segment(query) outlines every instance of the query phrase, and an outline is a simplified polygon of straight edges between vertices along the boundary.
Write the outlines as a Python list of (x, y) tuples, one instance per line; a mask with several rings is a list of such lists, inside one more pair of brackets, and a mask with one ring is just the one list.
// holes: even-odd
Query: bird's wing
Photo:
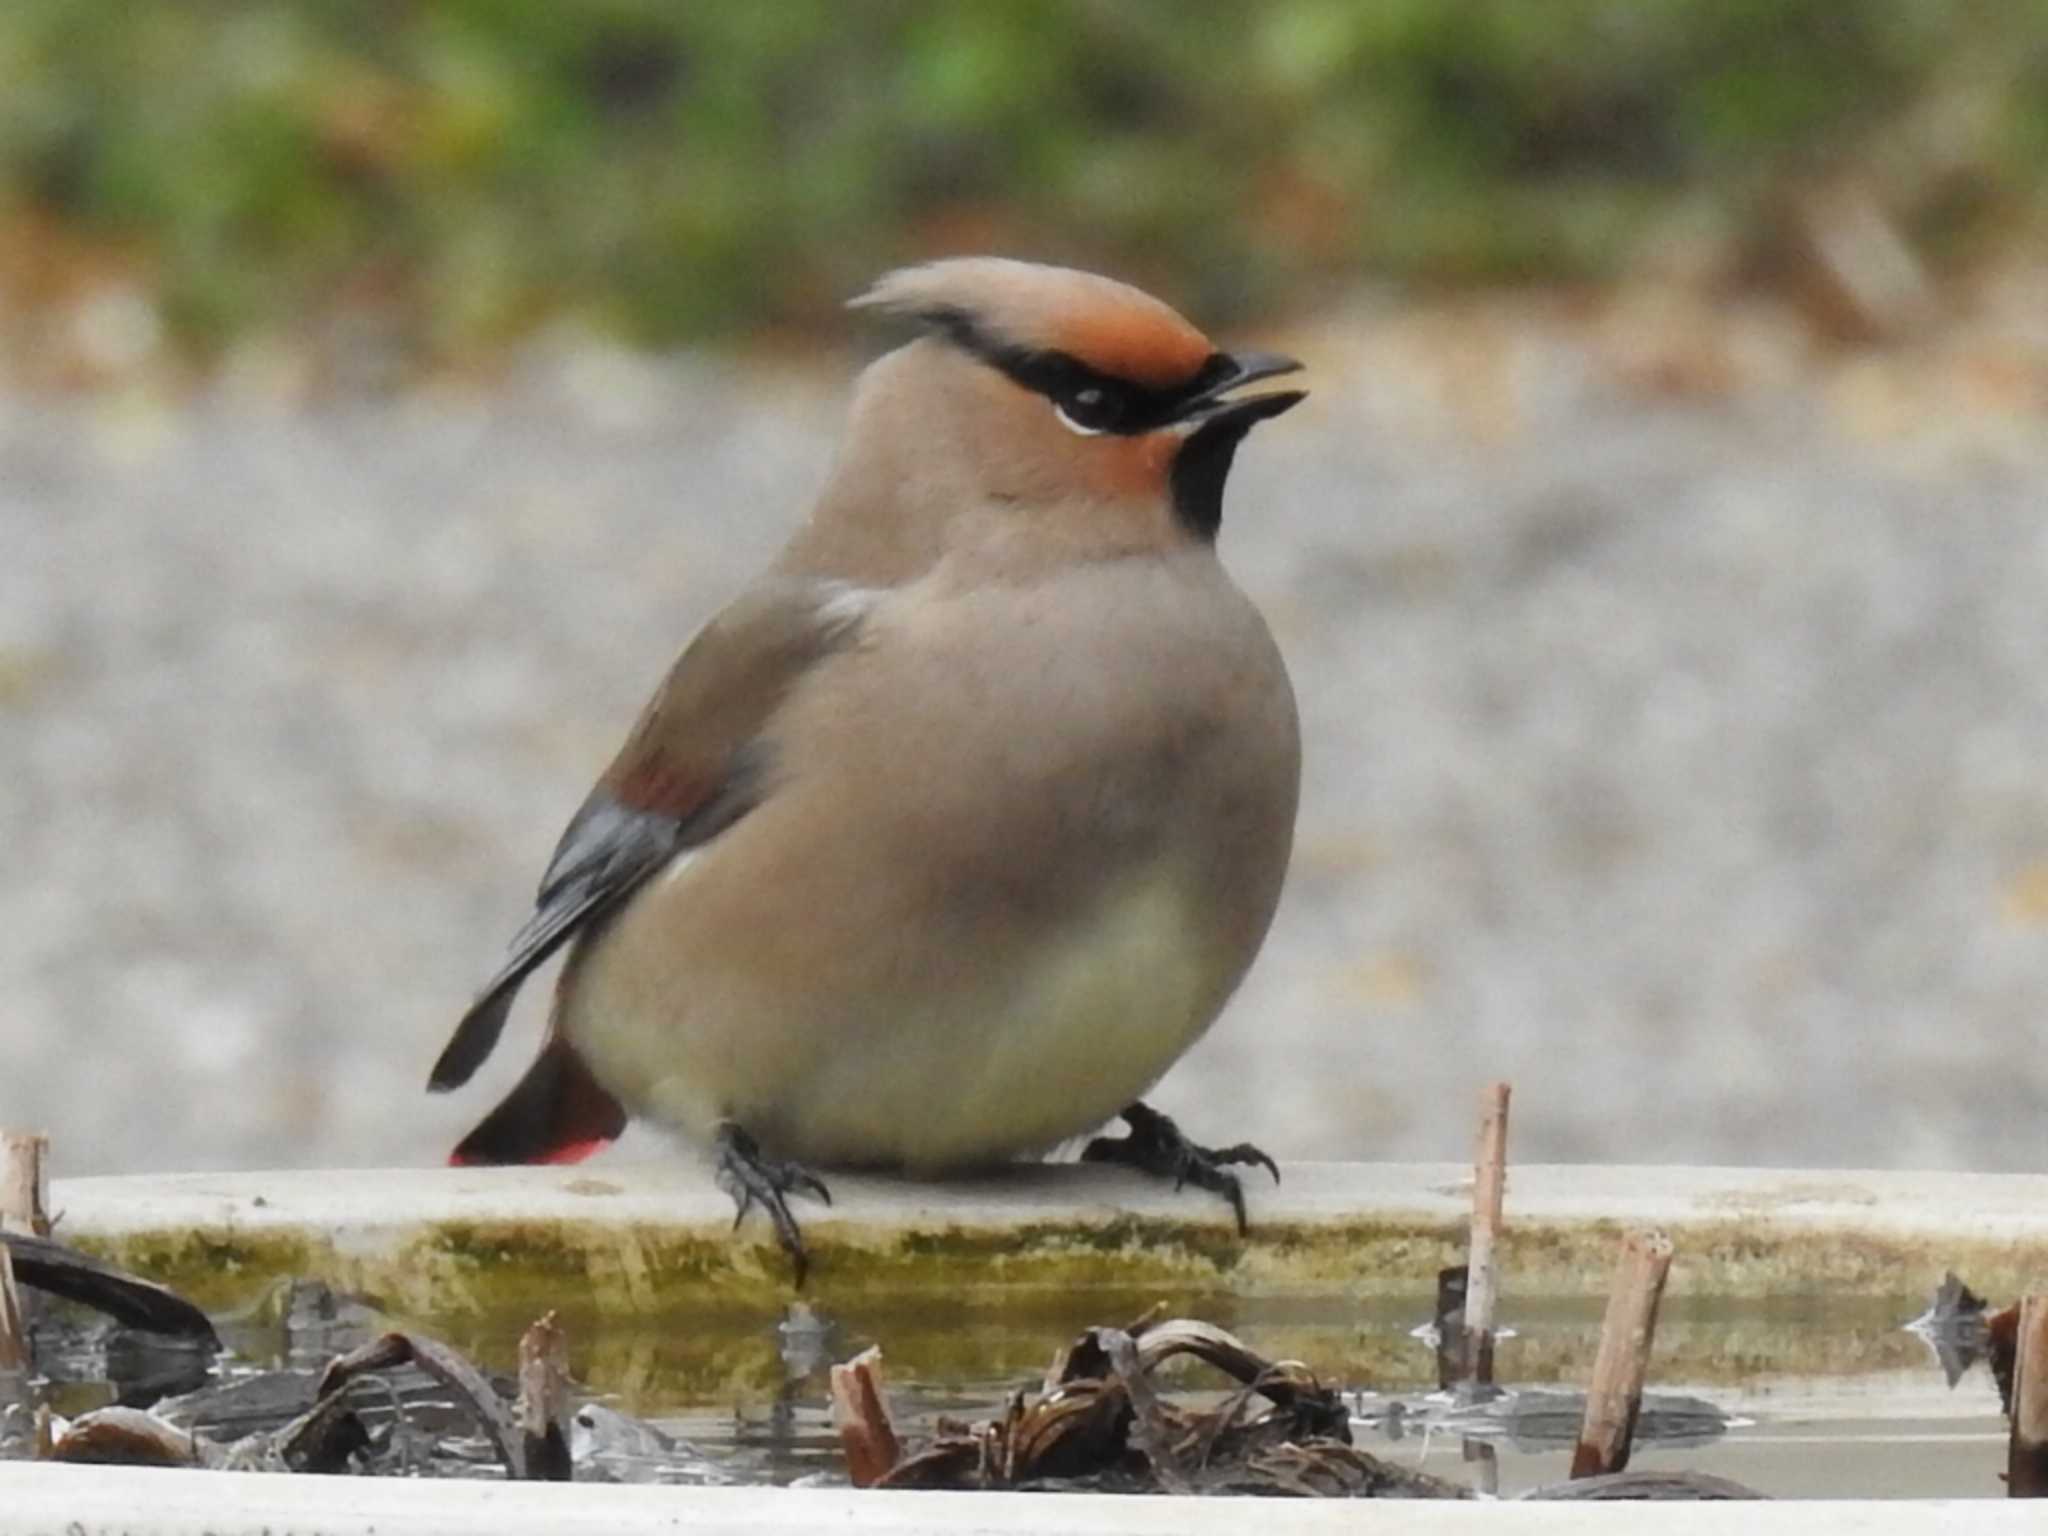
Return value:
[(521, 982), (561, 945), (624, 900), (680, 851), (700, 846), (747, 814), (765, 794), (772, 746), (765, 729), (794, 681), (824, 657), (851, 644), (876, 594), (837, 583), (778, 581), (757, 588), (739, 599), (698, 633), (658, 688), (620, 752), (567, 827), (542, 879), (533, 914), (512, 941), (506, 961), (461, 1019), (432, 1071), (428, 1087), (441, 1092), (464, 1084), (493, 1049)]

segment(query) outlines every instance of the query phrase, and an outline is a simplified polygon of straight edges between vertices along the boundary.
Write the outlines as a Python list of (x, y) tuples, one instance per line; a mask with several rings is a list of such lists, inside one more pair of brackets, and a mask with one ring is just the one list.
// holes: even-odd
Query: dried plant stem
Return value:
[(570, 1451), (566, 1432), (568, 1371), (567, 1336), (552, 1310), (525, 1329), (518, 1344), (518, 1396), (515, 1413), (525, 1450), (525, 1475), (528, 1480), (570, 1481), (572, 1474)]
[(1477, 1386), (1492, 1385), (1497, 1276), (1496, 1249), (1501, 1226), (1506, 1168), (1506, 1143), (1511, 1084), (1494, 1081), (1482, 1092), (1482, 1110), (1475, 1157), (1473, 1204), (1464, 1317), (1463, 1378)]
[(1669, 1238), (1658, 1232), (1633, 1232), (1623, 1239), (1621, 1256), (1607, 1308), (1580, 1438), (1575, 1450), (1570, 1475), (1578, 1478), (1623, 1471), (1628, 1462), (1660, 1301), (1674, 1250)]
[(0, 1131), (0, 1224), (37, 1237), (47, 1237), (52, 1229), (47, 1208), (47, 1158), (49, 1143), (47, 1134)]
[(11, 1254), (4, 1245), (0, 1245), (0, 1371), (25, 1371), (30, 1364), (27, 1330), (15, 1282)]
[(2009, 1497), (2048, 1497), (2048, 1295), (2030, 1294), (2020, 1301), (2012, 1395), (2007, 1477)]
[(857, 1487), (871, 1487), (893, 1469), (901, 1458), (901, 1446), (890, 1416), (880, 1377), (880, 1350), (872, 1347), (843, 1364), (834, 1364), (829, 1375), (834, 1419), (851, 1481)]

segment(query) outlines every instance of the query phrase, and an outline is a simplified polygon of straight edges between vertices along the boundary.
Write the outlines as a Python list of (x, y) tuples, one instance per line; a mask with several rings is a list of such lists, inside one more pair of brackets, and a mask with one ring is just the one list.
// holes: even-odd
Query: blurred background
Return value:
[(1309, 358), (1314, 395), (1239, 460), (1223, 554), (1272, 620), (1301, 695), (1309, 765), (1294, 869), (1274, 935), (1240, 998), (1154, 1097), (1203, 1137), (1256, 1140), (1281, 1157), (1466, 1158), (1481, 1083), (1513, 1079), (1517, 1158), (2032, 1169), (2048, 1141), (2048, 0), (1268, 0), (974, 0), (676, 6), (620, 0), (304, 0), (283, 4), (12, 0), (0, 9), (0, 1123), (55, 1132), (59, 1172), (436, 1161), (524, 1064), (541, 988), (481, 1082), (451, 1101), (420, 1091), (444, 1034), (518, 925), (558, 832), (682, 640), (775, 550), (823, 473), (852, 373), (878, 345), (840, 307), (883, 268), (938, 254), (988, 250), (1102, 268), (1160, 292), (1217, 336)]

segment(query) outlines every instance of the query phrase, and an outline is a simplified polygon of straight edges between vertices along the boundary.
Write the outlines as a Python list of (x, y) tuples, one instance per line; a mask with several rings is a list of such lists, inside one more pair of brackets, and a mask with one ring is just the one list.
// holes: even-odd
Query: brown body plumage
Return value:
[(1295, 365), (1284, 359), (1223, 354), (1157, 299), (1091, 274), (978, 258), (893, 273), (862, 301), (931, 331), (871, 365), (857, 390), (844, 447), (816, 507), (766, 575), (692, 640), (562, 841), (531, 924), (436, 1066), (435, 1087), (461, 1082), (491, 1046), (517, 983), (550, 950), (573, 941), (541, 1061), (457, 1157), (501, 1162), (575, 1153), (618, 1132), (622, 1107), (708, 1140), (737, 1125), (770, 1157), (943, 1171), (1037, 1150), (1095, 1127), (1134, 1102), (1213, 1021), (1263, 942), (1288, 860), (1299, 775), (1297, 723), (1285, 669), (1261, 617), (1225, 574), (1213, 548), (1225, 474), (1244, 433), (1301, 397), (1228, 392)]

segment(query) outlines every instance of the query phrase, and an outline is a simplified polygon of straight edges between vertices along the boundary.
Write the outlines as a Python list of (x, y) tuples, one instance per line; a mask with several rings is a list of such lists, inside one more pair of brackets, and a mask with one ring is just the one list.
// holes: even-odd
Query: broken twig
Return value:
[(871, 1347), (843, 1364), (834, 1364), (830, 1371), (830, 1387), (834, 1421), (850, 1478), (855, 1487), (870, 1487), (885, 1478), (902, 1458), (901, 1446), (892, 1422), (880, 1378), (880, 1348)]
[(515, 1409), (525, 1456), (525, 1475), (528, 1480), (571, 1481), (572, 1462), (566, 1430), (568, 1365), (566, 1333), (552, 1310), (525, 1329), (518, 1346), (518, 1396)]
[(0, 1132), (0, 1226), (46, 1238), (51, 1230), (47, 1197), (47, 1170), (48, 1136), (42, 1133)]
[[(47, 1134), (0, 1131), (0, 1232), (12, 1232), (34, 1237), (48, 1237), (51, 1227), (47, 1207)], [(21, 1295), (8, 1278), (0, 1276), (7, 1292), (0, 1306), (0, 1335), (11, 1329), (15, 1345), (0, 1336), (0, 1368), (4, 1368), (17, 1348), (25, 1365), (28, 1358), (27, 1336), (36, 1316), (36, 1297)]]
[(2007, 1469), (2008, 1496), (2016, 1498), (2048, 1498), (2048, 1295), (2029, 1294), (2019, 1304)]
[(18, 1372), (28, 1370), (31, 1362), (26, 1324), (16, 1286), (14, 1271), (8, 1248), (0, 1244), (0, 1372)]
[(1506, 1143), (1511, 1084), (1494, 1081), (1482, 1093), (1482, 1112), (1475, 1157), (1473, 1204), (1463, 1322), (1462, 1378), (1475, 1388), (1492, 1386), (1497, 1275), (1495, 1253), (1502, 1217), (1506, 1164)]
[(1661, 1298), (1673, 1253), (1671, 1240), (1660, 1232), (1635, 1232), (1625, 1237), (1604, 1321), (1581, 1433), (1569, 1474), (1574, 1479), (1626, 1470)]

